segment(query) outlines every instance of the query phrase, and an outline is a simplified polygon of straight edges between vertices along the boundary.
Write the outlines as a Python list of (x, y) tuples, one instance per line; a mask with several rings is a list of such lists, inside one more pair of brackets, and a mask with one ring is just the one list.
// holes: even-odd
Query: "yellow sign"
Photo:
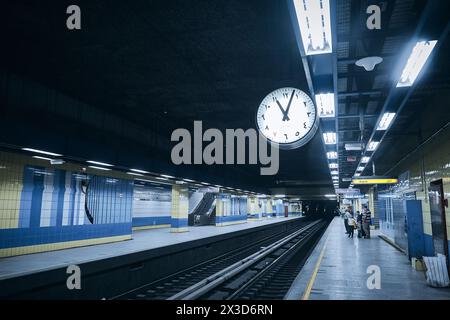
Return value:
[(394, 178), (372, 178), (374, 179), (368, 178), (364, 178), (362, 179), (354, 179), (353, 178), (352, 183), (356, 185), (367, 184), (394, 184), (398, 183), (398, 179)]

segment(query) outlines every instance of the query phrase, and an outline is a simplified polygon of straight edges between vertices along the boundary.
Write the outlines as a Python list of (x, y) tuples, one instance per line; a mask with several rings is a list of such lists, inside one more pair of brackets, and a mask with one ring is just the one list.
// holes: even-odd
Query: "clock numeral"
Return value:
[(288, 135), (286, 134), (284, 134), (286, 138), (287, 141), (288, 139)]
[(295, 134), (295, 136), (299, 136), (300, 134), (300, 132), (298, 130)]
[(273, 136), (276, 137), (277, 132), (273, 132)]
[(307, 107), (307, 102), (305, 101), (303, 101), (305, 107)]
[(303, 125), (305, 130), (306, 128), (307, 130), (307, 125), (305, 121)]
[(288, 98), (288, 93), (283, 93), (283, 97), (286, 98)]
[(265, 130), (269, 130), (268, 124), (267, 126), (266, 124)]
[(264, 113), (261, 117), (265, 120), (266, 120), (265, 117)]
[(310, 117), (311, 113), (312, 112), (307, 112), (308, 119)]

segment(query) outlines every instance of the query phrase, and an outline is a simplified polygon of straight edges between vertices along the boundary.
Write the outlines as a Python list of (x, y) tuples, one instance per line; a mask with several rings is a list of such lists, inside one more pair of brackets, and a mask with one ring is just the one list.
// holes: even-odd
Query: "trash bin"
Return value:
[(437, 257), (422, 257), (425, 263), (426, 269), (426, 278), (427, 284), (433, 287), (449, 287), (449, 278), (447, 266), (446, 259), (445, 255), (439, 254), (438, 253)]

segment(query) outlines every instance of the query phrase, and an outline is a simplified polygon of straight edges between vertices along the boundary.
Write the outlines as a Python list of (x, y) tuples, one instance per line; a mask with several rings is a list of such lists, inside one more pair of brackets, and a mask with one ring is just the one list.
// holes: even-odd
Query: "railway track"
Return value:
[(127, 292), (111, 299), (151, 300), (204, 299), (282, 299), (301, 267), (305, 256), (309, 251), (308, 244), (312, 243), (327, 223), (321, 220), (312, 222), (306, 222), (299, 227), (280, 233), (271, 236), (192, 267)]

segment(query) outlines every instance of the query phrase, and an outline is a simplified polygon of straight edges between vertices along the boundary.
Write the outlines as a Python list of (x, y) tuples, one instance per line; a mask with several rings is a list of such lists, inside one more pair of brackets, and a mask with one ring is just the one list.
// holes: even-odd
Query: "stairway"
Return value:
[(193, 211), (189, 214), (188, 219), (188, 226), (192, 226), (215, 225), (215, 217), (216, 213), (215, 200), (215, 195), (212, 193), (206, 193), (198, 204)]

